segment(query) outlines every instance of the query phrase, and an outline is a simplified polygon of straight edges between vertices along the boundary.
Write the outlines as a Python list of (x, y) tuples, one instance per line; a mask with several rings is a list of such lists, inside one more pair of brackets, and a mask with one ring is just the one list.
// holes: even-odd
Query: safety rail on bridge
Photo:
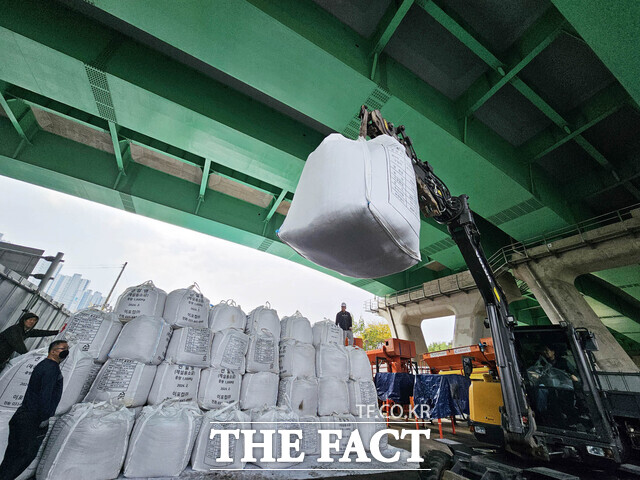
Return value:
[[(592, 246), (603, 241), (640, 232), (640, 203), (606, 214), (523, 241), (504, 246), (490, 257), (488, 261), (495, 275), (498, 276), (516, 265), (545, 257), (552, 256), (587, 245)], [(472, 290), (477, 288), (468, 270), (425, 283), (421, 286), (404, 289), (382, 297), (376, 297), (364, 304), (366, 311), (375, 313), (384, 308), (407, 304)], [(636, 218), (637, 223), (628, 221)]]

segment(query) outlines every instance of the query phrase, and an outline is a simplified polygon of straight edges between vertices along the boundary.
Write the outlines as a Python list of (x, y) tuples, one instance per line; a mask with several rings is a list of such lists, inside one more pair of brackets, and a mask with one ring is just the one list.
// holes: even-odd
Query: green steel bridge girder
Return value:
[(576, 287), (579, 291), (619, 313), (620, 315), (629, 319), (637, 324), (639, 334), (640, 332), (640, 300), (633, 297), (614, 285), (593, 275), (582, 275), (577, 278), (575, 282)]

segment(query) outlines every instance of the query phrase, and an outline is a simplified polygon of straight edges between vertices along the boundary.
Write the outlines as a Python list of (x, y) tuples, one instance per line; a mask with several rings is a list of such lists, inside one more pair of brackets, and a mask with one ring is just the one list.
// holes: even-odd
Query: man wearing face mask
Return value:
[(48, 429), (48, 419), (54, 415), (62, 394), (63, 380), (59, 365), (69, 354), (69, 347), (67, 341), (57, 340), (50, 344), (47, 358), (38, 363), (33, 370), (22, 404), (17, 410), (9, 422), (9, 434), (8, 443), (0, 469), (0, 480), (13, 480), (23, 472), (35, 458)]

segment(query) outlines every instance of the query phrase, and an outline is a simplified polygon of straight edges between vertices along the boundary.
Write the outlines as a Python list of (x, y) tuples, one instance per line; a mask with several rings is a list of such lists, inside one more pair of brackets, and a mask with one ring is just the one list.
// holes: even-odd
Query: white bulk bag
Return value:
[(292, 377), (280, 379), (278, 393), (277, 406), (288, 408), (299, 416), (312, 416), (317, 414), (318, 402), (318, 380), (314, 378)]
[(246, 326), (247, 317), (241, 307), (232, 300), (225, 301), (222, 301), (211, 309), (209, 315), (209, 327), (215, 332), (227, 329), (228, 328), (232, 328), (244, 331)]
[(258, 373), (249, 373), (243, 376), (242, 380), (240, 396), (240, 406), (242, 410), (254, 409), (272, 406), (276, 406), (279, 386), (279, 375), (268, 372), (260, 372)]
[(372, 379), (372, 368), (365, 350), (354, 346), (345, 347), (349, 356), (350, 370), (350, 378), (355, 380), (368, 379)]
[[(372, 436), (378, 431), (386, 429), (386, 422), (377, 407), (367, 416), (366, 412), (361, 416), (355, 416), (357, 428), (366, 450), (370, 452), (370, 444)], [(381, 437), (379, 444), (381, 450), (385, 450), (388, 445), (387, 435), (386, 434)]]
[(279, 373), (279, 342), (268, 329), (263, 328), (257, 331), (252, 332), (249, 337), (249, 344), (246, 357), (246, 372), (251, 373), (264, 372)]
[(229, 442), (229, 457), (234, 460), (230, 462), (223, 462), (219, 461), (221, 454), (221, 444), (220, 435), (210, 439), (211, 429), (222, 430), (246, 430), (251, 428), (251, 419), (248, 414), (239, 410), (236, 402), (217, 410), (211, 410), (204, 414), (201, 428), (194, 446), (191, 461), (192, 468), (196, 471), (208, 472), (214, 469), (243, 469), (246, 463), (241, 461), (244, 455), (244, 440), (241, 432), (238, 438), (230, 437)]
[(280, 336), (280, 321), (276, 310), (272, 309), (268, 301), (265, 306), (259, 306), (250, 312), (247, 317), (247, 324), (245, 328), (245, 332), (250, 334), (250, 333), (266, 329), (270, 331), (279, 342)]
[(357, 429), (357, 424), (354, 417), (349, 414), (343, 415), (319, 416), (320, 428), (322, 430), (341, 430), (342, 434), (339, 443), (339, 449), (338, 453), (343, 453), (348, 443), (348, 441), (352, 432)]
[(16, 409), (21, 405), (33, 370), (38, 363), (48, 356), (47, 348), (41, 348), (16, 357), (7, 363), (0, 376), (0, 407)]
[(377, 407), (378, 403), (377, 391), (373, 380), (369, 379), (367, 380), (349, 380), (347, 384), (349, 393), (349, 397), (350, 413), (354, 415), (364, 414), (367, 410), (366, 406), (373, 406)]
[(318, 377), (335, 377), (345, 380), (349, 380), (349, 357), (346, 350), (343, 346), (332, 344), (320, 344), (316, 349), (316, 373)]
[(347, 414), (350, 410), (348, 387), (346, 381), (335, 377), (324, 377), (318, 379), (318, 415), (323, 416), (337, 414)]
[(322, 344), (332, 344), (343, 345), (344, 343), (343, 330), (334, 323), (329, 320), (324, 320), (319, 322), (314, 323), (312, 328), (313, 334), (313, 345), (317, 347)]
[(337, 134), (331, 134), (311, 153), (304, 166), (291, 207), (278, 233), (280, 239), (310, 261), (348, 276), (359, 278), (376, 278), (403, 271), (420, 261), (420, 216), (415, 175), (412, 162), (399, 142), (385, 134), (368, 141), (363, 138), (354, 141)]
[(187, 288), (175, 290), (169, 293), (166, 300), (162, 316), (169, 324), (175, 327), (208, 327), (209, 299), (205, 297), (200, 291), (198, 285), (194, 284)]
[(202, 369), (200, 379), (198, 390), (197, 400), (200, 407), (208, 410), (220, 408), (223, 404), (228, 403), (238, 402), (240, 397), (241, 382), (242, 378), (241, 374), (222, 368), (212, 368)]
[(70, 412), (60, 417), (55, 423), (37, 469), (36, 480), (62, 480), (79, 479), (108, 480), (117, 477), (124, 461), (130, 433), (134, 423), (134, 414), (126, 408), (103, 403), (82, 403), (74, 406)]
[(118, 298), (114, 311), (118, 316), (121, 321), (126, 322), (130, 320), (143, 315), (148, 316), (161, 317), (163, 314), (167, 295), (165, 291), (158, 288), (150, 280), (142, 284), (127, 288)]
[(75, 347), (90, 354), (95, 361), (102, 363), (106, 362), (108, 354), (122, 328), (122, 324), (115, 313), (111, 312), (107, 312), (95, 309), (87, 309), (76, 313), (68, 320), (66, 328), (55, 339), (64, 340), (74, 343)]
[(165, 353), (171, 337), (172, 330), (170, 325), (166, 323), (162, 317), (158, 316), (140, 316), (128, 322), (124, 327), (109, 354), (109, 358), (113, 359), (117, 358), (133, 360), (148, 364), (159, 365), (164, 359)]
[(302, 432), (302, 437), (300, 445), (300, 451), (305, 453), (305, 455), (320, 455), (320, 437), (318, 431), (320, 428), (319, 418), (314, 415), (312, 416), (300, 416), (300, 428)]
[(182, 364), (200, 367), (206, 367), (210, 366), (210, 362), (211, 346), (213, 338), (213, 332), (208, 328), (185, 327), (174, 330), (165, 355), (165, 361), (178, 364)]
[(202, 415), (196, 404), (192, 402), (167, 402), (157, 405), (144, 407), (141, 414), (136, 421), (131, 436), (124, 467), (124, 477), (178, 476), (187, 466), (200, 425)]
[(153, 383), (147, 399), (148, 405), (155, 405), (167, 400), (195, 401), (197, 395), (200, 372), (201, 368), (186, 365), (172, 364), (163, 362), (157, 368)]
[(228, 328), (214, 334), (211, 350), (211, 366), (215, 368), (225, 368), (241, 374), (245, 374), (245, 359), (249, 343), (249, 336), (240, 331), (232, 328)]
[(291, 316), (282, 318), (280, 322), (281, 329), (280, 340), (289, 339), (294, 339), (300, 342), (309, 344), (313, 343), (313, 332), (309, 320), (303, 316), (298, 310)]
[(279, 353), (280, 377), (290, 377), (294, 376), (301, 377), (316, 377), (315, 356), (315, 349), (312, 344), (303, 343), (290, 339), (280, 342)]
[[(282, 430), (300, 430), (299, 417), (288, 409), (277, 407), (269, 407), (251, 411), (252, 423), (251, 428), (256, 431), (254, 438), (256, 442), (263, 442), (264, 438), (263, 430), (275, 430), (273, 437), (273, 458), (276, 460), (283, 457), (282, 446), (278, 432)], [(255, 464), (265, 469), (272, 468), (288, 468), (300, 462), (293, 463), (261, 461), (264, 456), (264, 449), (258, 447), (253, 449), (253, 455), (256, 460)], [(293, 447), (290, 452), (291, 457), (299, 456)]]
[(85, 398), (84, 402), (108, 401), (129, 407), (137, 407), (145, 404), (152, 386), (157, 367), (126, 359), (110, 359), (101, 369)]
[(60, 363), (60, 368), (63, 378), (63, 390), (61, 398), (56, 410), (55, 415), (60, 415), (70, 410), (73, 405), (81, 401), (84, 398), (83, 391), (86, 395), (86, 383), (96, 376), (96, 365), (93, 360), (93, 356), (79, 349), (77, 345), (71, 345), (68, 357)]
[(81, 402), (85, 398), (100, 371), (103, 366), (104, 365), (100, 363), (94, 362), (89, 373), (86, 378), (81, 388), (79, 396)]

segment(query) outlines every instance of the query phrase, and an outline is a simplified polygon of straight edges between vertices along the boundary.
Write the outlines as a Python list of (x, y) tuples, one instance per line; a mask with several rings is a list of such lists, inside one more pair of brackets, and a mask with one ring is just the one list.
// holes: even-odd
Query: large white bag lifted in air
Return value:
[(200, 367), (206, 367), (210, 366), (211, 345), (213, 338), (213, 333), (209, 328), (203, 327), (185, 327), (174, 330), (165, 355), (165, 361), (178, 364), (182, 364)]
[(241, 374), (222, 368), (211, 368), (202, 369), (199, 384), (197, 400), (199, 405), (202, 409), (211, 410), (220, 408), (225, 404), (238, 402), (240, 397), (241, 382), (242, 378)]
[(378, 403), (377, 391), (374, 382), (370, 379), (356, 380), (349, 380), (347, 384), (349, 393), (350, 414), (357, 415), (363, 414), (369, 410), (367, 407), (377, 407)]
[[(276, 460), (283, 457), (285, 452), (283, 452), (279, 432), (283, 430), (300, 430), (299, 417), (286, 408), (274, 407), (266, 407), (266, 408), (254, 410), (251, 413), (252, 423), (251, 428), (256, 431), (254, 438), (256, 442), (264, 442), (263, 430), (275, 430), (273, 437), (273, 458)], [(258, 461), (252, 462), (264, 469), (289, 468), (297, 464), (292, 462), (288, 463), (271, 461), (261, 461), (265, 454), (262, 448), (257, 447), (253, 449), (254, 458)], [(293, 457), (297, 457), (298, 454), (293, 447), (289, 453)]]
[(318, 379), (318, 416), (324, 416), (338, 414), (348, 414), (350, 410), (348, 387), (346, 381), (335, 377), (324, 377)]
[(291, 377), (281, 379), (279, 384), (277, 406), (289, 408), (294, 413), (300, 416), (313, 416), (317, 414), (318, 404), (318, 383), (316, 378)]
[(281, 332), (280, 337), (281, 340), (294, 339), (302, 343), (313, 344), (313, 331), (309, 320), (298, 311), (297, 311), (291, 316), (282, 318), (280, 322), (281, 328), (280, 327)]
[(131, 407), (141, 406), (145, 404), (154, 380), (157, 367), (126, 359), (110, 359), (102, 368), (99, 373), (84, 400), (86, 402), (109, 401), (115, 404)]
[(247, 317), (247, 324), (244, 331), (249, 334), (266, 329), (270, 331), (279, 342), (280, 336), (280, 320), (276, 310), (272, 309), (269, 302), (266, 302), (265, 306), (259, 306), (250, 312)]
[(346, 350), (349, 356), (350, 370), (350, 378), (355, 380), (372, 379), (372, 371), (371, 364), (365, 350), (356, 346), (346, 346)]
[(127, 288), (119, 297), (114, 311), (122, 322), (127, 322), (130, 320), (143, 315), (148, 316), (162, 317), (167, 296), (166, 292), (156, 287), (151, 280), (142, 284)]
[(246, 373), (269, 372), (279, 374), (279, 340), (268, 330), (264, 328), (257, 331), (252, 332), (249, 337), (249, 344), (246, 359)]
[(352, 432), (357, 429), (357, 424), (353, 415), (347, 414), (342, 415), (335, 415), (321, 416), (319, 417), (320, 427), (321, 430), (340, 430), (342, 434), (339, 443), (339, 449), (338, 453), (343, 453), (348, 443), (348, 441)]
[(68, 320), (66, 328), (56, 338), (56, 340), (64, 340), (74, 343), (74, 347), (86, 352), (91, 355), (94, 360), (100, 363), (106, 362), (108, 354), (118, 336), (122, 328), (122, 324), (115, 313), (102, 311), (97, 309), (87, 309), (76, 313)]
[(247, 317), (241, 307), (232, 300), (225, 300), (227, 301), (222, 301), (211, 309), (209, 315), (209, 327), (215, 332), (221, 331), (229, 328), (233, 328), (244, 332), (246, 325)]
[(208, 327), (209, 299), (205, 297), (200, 291), (198, 286), (195, 284), (187, 288), (175, 290), (169, 293), (166, 300), (162, 316), (169, 324), (176, 328), (183, 327)]
[(368, 141), (362, 138), (354, 141), (337, 134), (331, 134), (309, 155), (298, 183), (291, 207), (278, 233), (281, 239), (304, 257), (317, 264), (348, 276), (359, 278), (376, 278), (403, 271), (419, 262), (420, 216), (415, 175), (411, 161), (402, 145), (390, 136), (382, 135)]
[(164, 359), (165, 355), (172, 333), (172, 329), (170, 325), (166, 323), (162, 317), (158, 316), (154, 317), (150, 316), (140, 316), (128, 322), (124, 327), (109, 354), (109, 358), (114, 359), (116, 358), (134, 360), (138, 362), (155, 365), (160, 364)]
[(349, 362), (349, 357), (346, 348), (342, 346), (333, 344), (320, 344), (316, 349), (316, 374), (319, 378), (324, 377), (336, 377), (344, 380), (348, 380), (350, 371)]
[(292, 339), (288, 339), (280, 342), (279, 353), (280, 377), (316, 377), (315, 356), (315, 349), (312, 344), (302, 343)]
[(194, 443), (201, 423), (202, 415), (196, 404), (192, 402), (167, 402), (157, 405), (144, 407), (141, 414), (136, 421), (131, 436), (124, 466), (124, 477), (171, 477), (180, 475), (187, 465), (191, 456)]
[(211, 350), (211, 367), (216, 368), (225, 368), (244, 375), (246, 367), (246, 356), (249, 344), (249, 336), (239, 330), (231, 328), (227, 328), (214, 334)]
[(201, 369), (197, 367), (162, 362), (157, 368), (153, 384), (149, 393), (147, 401), (148, 405), (155, 405), (163, 402), (167, 400), (192, 401), (196, 400)]
[(134, 413), (125, 408), (105, 403), (81, 403), (74, 406), (70, 412), (58, 418), (51, 432), (36, 472), (36, 480), (65, 480), (78, 479), (109, 480), (117, 477), (124, 461), (129, 438), (134, 422)]
[(247, 430), (251, 428), (251, 419), (250, 415), (239, 410), (237, 403), (233, 402), (219, 409), (206, 412), (203, 417), (202, 426), (196, 440), (191, 459), (192, 470), (206, 472), (215, 469), (243, 469), (246, 463), (241, 460), (244, 455), (244, 440), (241, 432), (238, 438), (230, 437), (229, 446), (229, 456), (233, 462), (221, 462), (221, 441), (219, 436), (210, 439), (211, 430)]
[(329, 320), (323, 320), (313, 324), (312, 328), (313, 332), (313, 345), (317, 347), (322, 344), (331, 344), (342, 345), (344, 344), (343, 335), (343, 330), (333, 322)]
[(258, 373), (249, 373), (244, 375), (242, 380), (240, 396), (240, 409), (247, 410), (275, 406), (277, 402), (279, 383), (279, 375), (268, 372), (260, 372)]

